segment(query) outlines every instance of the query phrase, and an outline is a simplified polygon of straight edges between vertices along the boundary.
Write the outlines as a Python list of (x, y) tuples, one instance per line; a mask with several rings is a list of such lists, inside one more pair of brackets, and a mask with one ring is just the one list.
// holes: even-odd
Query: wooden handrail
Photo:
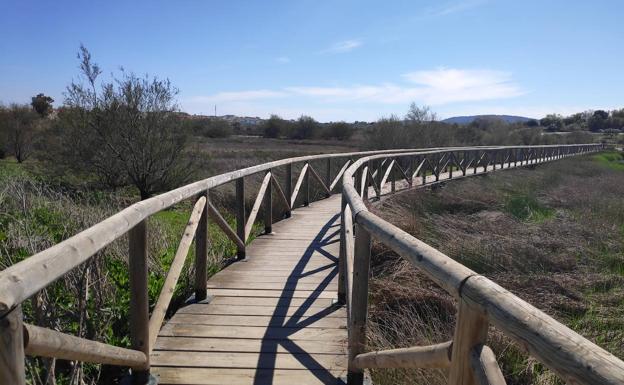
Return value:
[(354, 366), (360, 369), (402, 368), (414, 369), (419, 368), (448, 368), (451, 363), (452, 340), (443, 343), (425, 346), (385, 350), (359, 354), (354, 359)]
[(134, 367), (141, 368), (147, 366), (147, 356), (142, 352), (135, 350), (118, 347), (73, 336), (49, 329), (27, 324), (24, 324), (24, 341), (23, 341), (25, 352), (29, 355), (56, 358), (62, 359), (111, 365)]
[(168, 308), (185, 261), (199, 223), (199, 220), (204, 210), (206, 202), (206, 197), (202, 196), (197, 200), (184, 231), (180, 242), (170, 267), (156, 304), (152, 312), (149, 322), (149, 342), (150, 352), (152, 350)]
[[(265, 194), (267, 210), (271, 211), (272, 203), (267, 197), (273, 186), (288, 208), (287, 217), (294, 207), (299, 190), (303, 188), (305, 206), (309, 201), (309, 178), (314, 176), (328, 194), (342, 181), (344, 203), (352, 213), (354, 224), (357, 229), (355, 239), (349, 231), (343, 241), (351, 248), (344, 253), (351, 266), (339, 266), (349, 271), (349, 298), (350, 352), (349, 369), (350, 383), (362, 379), (362, 371), (353, 365), (354, 358), (363, 352), (368, 288), (367, 280), (371, 235), (385, 242), (437, 278), (437, 282), (471, 307), (478, 307), (498, 328), (500, 320), (491, 314), (498, 304), (478, 301), (478, 291), (465, 291), (478, 276), (440, 253), (392, 228), (383, 228), (384, 222), (369, 213), (360, 195), (366, 197), (369, 189), (369, 176), (378, 196), (383, 193), (383, 186), (390, 176), (394, 192), (395, 178), (390, 167), (397, 167), (411, 187), (412, 180), (395, 159), (421, 157), (423, 161), (416, 172), (426, 163), (430, 165), (428, 156), (453, 151), (475, 152), (490, 163), (489, 151), (514, 151), (514, 165), (518, 152), (523, 153), (524, 164), (532, 164), (596, 150), (600, 146), (578, 145), (546, 146), (493, 146), (390, 150), (307, 156), (280, 160), (250, 167), (195, 182), (134, 204), (74, 236), (0, 272), (0, 333), (4, 341), (0, 351), (0, 382), (23, 384), (23, 367), (23, 344), (14, 341), (22, 341), (22, 320), (20, 303), (86, 261), (96, 253), (126, 233), (129, 237), (131, 299), (131, 334), (134, 375), (149, 376), (149, 351), (169, 300), (164, 293), (150, 321), (148, 310), (147, 285), (147, 218), (186, 199), (199, 196), (185, 233), (166, 281), (165, 293), (174, 286), (194, 232), (201, 228), (197, 243), (198, 269), (204, 266), (206, 254), (207, 217), (212, 218), (221, 229), (237, 246), (239, 259), (245, 256), (245, 243)], [(237, 189), (236, 209), (237, 229), (233, 230), (208, 199), (208, 190), (235, 181)], [(266, 174), (248, 219), (245, 214), (245, 191), (244, 178), (262, 172)], [(272, 169), (283, 166), (286, 170), (285, 192), (275, 178)], [(309, 162), (325, 159), (327, 168), (324, 181)], [(335, 159), (347, 159), (331, 184), (331, 161)], [(305, 163), (293, 191), (292, 184), (292, 165)], [(122, 349), (95, 342), (73, 337), (84, 346), (115, 349)], [(31, 330), (41, 336), (50, 335), (50, 340), (66, 334), (39, 328)], [(353, 170), (358, 170), (366, 165), (357, 179), (360, 194), (354, 189)], [(598, 355), (591, 360), (603, 359), (619, 368), (621, 361)], [(272, 219), (269, 211), (264, 219), (266, 232), (270, 231)], [(95, 355), (92, 362), (108, 363), (108, 357)], [(64, 348), (49, 346), (53, 354), (61, 355)], [(582, 370), (570, 377), (575, 380), (586, 375)], [(197, 298), (206, 295), (196, 283)], [(603, 375), (601, 365), (597, 364), (599, 373), (610, 383), (617, 384)], [(392, 162), (382, 179), (383, 164)], [(368, 166), (369, 160), (378, 166), (373, 173)], [(550, 343), (558, 339), (550, 336), (542, 340)], [(474, 173), (482, 162), (478, 161), (474, 163)], [(198, 272), (195, 280), (201, 282), (203, 276)], [(464, 297), (464, 293), (473, 293), (475, 297)], [(595, 353), (593, 346), (587, 346), (588, 351)], [(437, 178), (441, 168), (439, 163), (436, 171)], [(422, 172), (423, 180), (427, 181), (426, 172)], [(509, 153), (500, 159), (511, 159)]]
[[(485, 340), (489, 322), (527, 349), (531, 355), (551, 369), (569, 383), (598, 384), (624, 384), (624, 362), (497, 285), (408, 234), (391, 224), (384, 221), (368, 211), (364, 202), (367, 193), (359, 186), (356, 192), (352, 176), (363, 174), (370, 162), (381, 158), (385, 155), (374, 155), (358, 159), (345, 172), (343, 178), (343, 198), (354, 215), (356, 227), (361, 228), (356, 233), (356, 246), (358, 234), (362, 231), (368, 234), (409, 260), (432, 280), (459, 300), (458, 321), (454, 338), (450, 377), (450, 384), (465, 384), (482, 383), (484, 376), (493, 384), (500, 384), (500, 377), (492, 367), (475, 369), (473, 353)], [(474, 158), (468, 153), (463, 155), (480, 160), (475, 163), (475, 174), (480, 169), (479, 173), (493, 169), (492, 158), (497, 163), (497, 169), (509, 168), (511, 156), (507, 151), (527, 150), (531, 153), (540, 153), (529, 164), (540, 163), (573, 155), (597, 151), (605, 147), (598, 144), (585, 145), (479, 148)], [(350, 376), (358, 379), (359, 374), (356, 357), (362, 356), (360, 352), (354, 355), (351, 349), (359, 349), (357, 344), (350, 348)], [(428, 155), (436, 156), (447, 150), (397, 154), (395, 158), (422, 156), (428, 161)], [(353, 274), (353, 286), (362, 287), (358, 281), (369, 278)], [(488, 359), (488, 349), (480, 349), (479, 361)], [(349, 317), (365, 318), (355, 306)], [(437, 178), (434, 183), (445, 181), (452, 176), (449, 172), (447, 179)], [(431, 184), (430, 178), (423, 178), (427, 184)], [(502, 167), (497, 158), (503, 159)], [(357, 249), (354, 260), (358, 260)], [(485, 158), (488, 163), (481, 162)], [(354, 325), (351, 319), (349, 325)], [(494, 153), (491, 157), (488, 152)]]
[(335, 159), (357, 157), (366, 155), (412, 151), (414, 149), (403, 149), (399, 150), (387, 150), (314, 155), (283, 159), (254, 166), (222, 174), (192, 183), (136, 203), (77, 234), (49, 248), (11, 266), (0, 272), (0, 317), (22, 302), (86, 261), (96, 253), (126, 233), (140, 222), (160, 211), (203, 192), (233, 181), (278, 167), (328, 158)]

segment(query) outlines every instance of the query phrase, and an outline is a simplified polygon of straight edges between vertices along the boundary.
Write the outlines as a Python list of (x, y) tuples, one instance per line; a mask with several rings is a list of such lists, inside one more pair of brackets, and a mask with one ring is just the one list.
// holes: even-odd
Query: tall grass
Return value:
[[(433, 190), (419, 190), (395, 196), (376, 208), (376, 213), (479, 273), (485, 275), (621, 358), (624, 358), (624, 177), (621, 153), (605, 153), (586, 157), (568, 159), (530, 169), (518, 169), (455, 181)], [(370, 349), (383, 349), (440, 342), (451, 338), (454, 325), (454, 300), (415, 269), (381, 245), (376, 245), (373, 269), (369, 339)], [(556, 376), (525, 353), (495, 328), (491, 328), (489, 343), (498, 355), (499, 362), (509, 384), (561, 384)], [(372, 374), (379, 384), (444, 384), (444, 373), (427, 371), (379, 371)]]

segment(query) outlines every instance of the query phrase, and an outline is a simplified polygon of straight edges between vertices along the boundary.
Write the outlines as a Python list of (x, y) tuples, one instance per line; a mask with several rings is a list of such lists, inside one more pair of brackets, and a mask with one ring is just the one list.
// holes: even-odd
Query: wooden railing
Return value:
[[(602, 145), (571, 145), (567, 146), (537, 146), (448, 149), (397, 154), (385, 154), (368, 156), (358, 159), (344, 173), (343, 180), (342, 223), (340, 257), (340, 297), (347, 305), (349, 338), (348, 385), (361, 384), (363, 380), (363, 370), (367, 368), (448, 368), (449, 383), (454, 385), (491, 384), (505, 384), (505, 380), (497, 363), (495, 355), (487, 345), (488, 328), (492, 325), (516, 342), (531, 355), (553, 371), (569, 384), (624, 384), (624, 362), (586, 339), (495, 283), (471, 270), (368, 211), (367, 204), (389, 190), (385, 185), (390, 180), (390, 195), (400, 183), (407, 190), (418, 181), (420, 185), (427, 185), (494, 170), (534, 164), (601, 150)], [(365, 352), (365, 342), (371, 238), (374, 238), (408, 260), (458, 301), (454, 340), (434, 345), (372, 352)], [(373, 190), (376, 196), (368, 200), (369, 190)]]
[[(238, 258), (244, 258), (246, 246), (259, 213), (263, 208), (265, 232), (271, 232), (274, 196), (283, 204), (285, 218), (300, 205), (306, 205), (311, 201), (310, 178), (314, 179), (323, 197), (339, 190), (343, 190), (339, 300), (347, 303), (349, 318), (349, 383), (361, 383), (362, 368), (405, 367), (451, 367), (451, 381), (456, 384), (479, 380), (499, 383), (501, 377), (492, 352), (484, 345), (488, 322), (492, 323), (527, 348), (529, 352), (565, 378), (585, 383), (622, 384), (622, 362), (491, 282), (368, 212), (365, 204), (371, 186), (376, 197), (381, 197), (390, 182), (390, 193), (413, 186), (415, 178), (431, 183), (482, 172), (487, 169), (531, 164), (601, 149), (600, 145), (576, 145), (572, 146), (496, 147), (462, 147), (442, 149), (376, 151), (310, 156), (279, 160), (216, 176), (190, 184), (135, 204), (70, 238), (0, 272), (0, 384), (25, 384), (24, 355), (39, 356), (130, 367), (135, 383), (147, 383), (149, 375), (149, 355), (162, 324), (193, 239), (195, 243), (195, 301), (206, 299), (208, 228), (211, 219), (236, 246)], [(368, 283), (371, 236), (377, 238), (414, 263), (459, 300), (458, 330), (453, 343), (380, 352), (364, 352)], [(21, 308), (23, 302), (92, 257), (124, 234), (128, 234), (130, 292), (130, 324), (131, 350), (24, 323)], [(148, 238), (147, 219), (154, 214), (186, 200), (193, 200), (194, 206), (158, 299), (150, 315), (147, 290), (148, 278), (147, 255)], [(210, 190), (234, 182), (236, 191), (235, 210), (236, 225), (233, 229), (210, 200)], [(259, 174), (263, 177), (250, 212), (246, 213), (245, 178)], [(293, 167), (301, 168), (293, 186)]]
[[(71, 360), (132, 367), (133, 382), (142, 384), (148, 381), (150, 364), (149, 356), (165, 316), (193, 240), (196, 246), (195, 269), (195, 301), (206, 299), (208, 231), (208, 219), (212, 220), (236, 246), (238, 258), (244, 258), (246, 244), (252, 234), (252, 228), (263, 205), (264, 211), (263, 221), (266, 232), (270, 233), (273, 220), (273, 194), (283, 203), (286, 218), (299, 204), (306, 206), (310, 201), (310, 177), (315, 180), (325, 197), (339, 188), (344, 172), (355, 159), (362, 156), (397, 152), (389, 150), (306, 156), (275, 161), (223, 174), (193, 183), (137, 203), (68, 239), (5, 269), (0, 274), (0, 384), (25, 384), (24, 355), (50, 357)], [(92, 257), (101, 250), (128, 233), (130, 296), (130, 325), (131, 349), (122, 348), (69, 335), (61, 332), (24, 323), (20, 304)], [(147, 219), (154, 214), (186, 200), (194, 200), (194, 206), (159, 296), (150, 316), (148, 298), (148, 271), (147, 260), (148, 238)], [(236, 228), (232, 228), (210, 200), (210, 190), (228, 183), (234, 183), (236, 192), (235, 208)], [(257, 174), (264, 175), (250, 213), (246, 214), (246, 178)], [(293, 168), (300, 165), (301, 170), (293, 187)], [(278, 180), (277, 169), (283, 172), (283, 185)]]

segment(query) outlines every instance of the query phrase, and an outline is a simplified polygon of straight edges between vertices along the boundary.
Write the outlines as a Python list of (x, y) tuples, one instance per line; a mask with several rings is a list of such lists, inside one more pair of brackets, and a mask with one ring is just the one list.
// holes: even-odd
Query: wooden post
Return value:
[[(269, 180), (269, 184), (267, 185), (267, 189), (265, 193), (264, 212), (264, 218), (265, 234), (269, 234), (272, 233), (272, 226), (273, 218), (272, 213), (273, 209), (272, 204), (272, 184)], [(271, 169), (267, 172), (271, 173)]]
[(23, 323), (23, 318), (20, 304), (9, 312), (3, 315), (0, 319), (0, 384), (25, 385), (25, 367), (24, 363), (25, 359), (24, 350)]
[(139, 223), (128, 232), (129, 240), (129, 271), (130, 293), (130, 323), (131, 345), (132, 349), (143, 352), (147, 358), (146, 365), (142, 367), (133, 368), (132, 375), (134, 384), (138, 385), (142, 385), (147, 383), (149, 379), (149, 356), (150, 352), (149, 343), (149, 315), (148, 282), (148, 271), (147, 260), (148, 256), (147, 243), (147, 222), (145, 220)]
[[(391, 189), (391, 193), (395, 193), (396, 189), (396, 167), (392, 168), (392, 169), (390, 173)], [(398, 163), (398, 159), (394, 158), (395, 164), (400, 167), (400, 164)]]
[(363, 353), (366, 341), (365, 331), (367, 315), (368, 285), (369, 271), (371, 252), (371, 237), (367, 230), (358, 224), (356, 224), (355, 254), (354, 261), (351, 305), (349, 322), (348, 361), (348, 366), (347, 385), (361, 385), (363, 382), (363, 371), (355, 367), (353, 360), (358, 354)]
[(339, 304), (346, 304), (346, 280), (345, 276), (346, 272), (346, 251), (345, 244), (346, 246), (345, 231), (345, 209), (347, 205), (346, 197), (343, 194), (341, 198), (340, 225), (340, 236), (339, 259), (338, 291), (337, 295)]
[[(290, 163), (286, 165), (285, 181), (285, 192), (286, 198), (290, 200), (292, 195), (293, 190), (292, 181), (292, 163)], [(291, 212), (292, 208), (289, 208), (287, 212), (286, 211), (286, 216), (287, 218), (291, 217)]]
[(308, 169), (306, 172), (304, 176), (303, 183), (303, 206), (308, 206), (310, 202), (310, 174), (311, 172), (308, 165)]
[(195, 259), (195, 301), (202, 301), (206, 299), (207, 295), (206, 285), (207, 281), (207, 263), (208, 241), (208, 205), (209, 193), (207, 189), (200, 197), (203, 196), (206, 198), (206, 205), (205, 205), (199, 220), (196, 232), (196, 237), (195, 244), (196, 248)]
[(488, 321), (485, 315), (471, 307), (466, 301), (460, 299), (458, 307), (451, 359), (451, 366), (449, 376), (449, 385), (477, 385), (471, 365), (471, 354), (474, 347), (486, 342), (488, 330)]
[[(244, 178), (242, 177), (236, 180), (236, 216), (237, 236), (245, 243), (245, 221), (246, 217), (245, 198), (245, 193)], [(246, 252), (244, 246), (242, 249), (239, 245), (237, 252), (237, 258), (240, 260), (245, 258), (245, 254)]]
[(326, 195), (327, 199), (331, 194), (331, 185), (332, 181), (331, 176), (331, 158), (329, 157), (328, 156), (327, 161), (325, 179), (325, 183), (329, 191)]

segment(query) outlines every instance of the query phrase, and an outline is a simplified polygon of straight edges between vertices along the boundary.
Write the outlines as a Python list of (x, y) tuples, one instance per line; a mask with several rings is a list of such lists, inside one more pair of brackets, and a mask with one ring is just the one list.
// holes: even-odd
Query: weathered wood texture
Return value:
[(21, 306), (17, 307), (0, 319), (0, 384), (8, 384), (25, 385), (24, 344)]
[(147, 356), (142, 352), (118, 347), (69, 335), (56, 331), (31, 325), (24, 324), (24, 328), (25, 332), (24, 339), (25, 350), (28, 355), (33, 356), (53, 357), (61, 359), (86, 362), (101, 363), (111, 365), (138, 367), (144, 367), (147, 363)]
[(333, 196), (292, 212), (292, 218), (274, 224), (271, 234), (259, 236), (246, 247), (246, 259), (233, 263), (206, 282), (209, 303), (193, 304), (180, 309), (161, 330), (155, 342), (151, 357), (151, 372), (159, 377), (160, 384), (342, 384), (347, 370), (346, 344), (347, 336), (347, 315), (344, 307), (334, 304), (338, 288), (338, 251), (340, 196)]
[(428, 346), (405, 348), (386, 350), (359, 354), (354, 359), (354, 366), (361, 369), (371, 368), (446, 368), (450, 366), (451, 362), (451, 351), (452, 341)]

